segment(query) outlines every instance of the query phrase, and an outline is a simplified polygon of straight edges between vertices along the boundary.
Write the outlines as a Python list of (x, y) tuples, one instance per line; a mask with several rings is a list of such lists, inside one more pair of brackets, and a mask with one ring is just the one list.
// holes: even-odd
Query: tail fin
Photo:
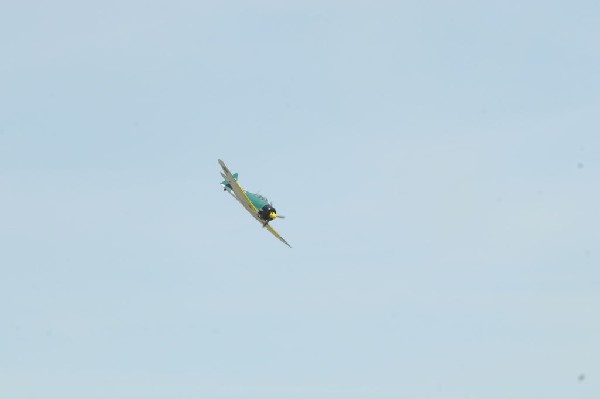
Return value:
[[(233, 189), (227, 180), (225, 180), (220, 183), (221, 184), (230, 189)], [(238, 173), (234, 173), (233, 176), (236, 181), (238, 180)]]

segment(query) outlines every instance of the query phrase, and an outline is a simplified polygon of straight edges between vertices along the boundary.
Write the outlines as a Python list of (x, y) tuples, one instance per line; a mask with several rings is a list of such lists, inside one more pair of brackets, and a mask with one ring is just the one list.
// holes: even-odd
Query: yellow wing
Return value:
[(291, 245), (274, 229), (268, 224), (265, 226), (272, 234), (289, 247), (291, 248)]
[(219, 159), (218, 161), (222, 168), (224, 172), (221, 174), (230, 184), (237, 200), (243, 205), (245, 209), (249, 211), (252, 215), (258, 217), (258, 211), (255, 206), (251, 202), (243, 189), (235, 179), (232, 174), (223, 161)]

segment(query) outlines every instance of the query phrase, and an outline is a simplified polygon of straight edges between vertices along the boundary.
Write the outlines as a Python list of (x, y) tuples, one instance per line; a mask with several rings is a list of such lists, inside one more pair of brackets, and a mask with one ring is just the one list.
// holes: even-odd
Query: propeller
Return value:
[[(279, 218), (283, 219), (286, 217), (283, 215), (276, 215), (276, 218)], [(272, 201), (270, 201), (269, 204), (271, 207), (272, 208), (274, 209), (274, 205)]]
[(266, 227), (269, 222), (277, 218), (285, 218), (285, 216), (281, 215), (277, 215), (277, 214), (272, 202), (268, 203), (270, 204), (264, 206), (259, 210), (258, 214), (259, 218), (263, 220), (264, 222), (262, 227)]

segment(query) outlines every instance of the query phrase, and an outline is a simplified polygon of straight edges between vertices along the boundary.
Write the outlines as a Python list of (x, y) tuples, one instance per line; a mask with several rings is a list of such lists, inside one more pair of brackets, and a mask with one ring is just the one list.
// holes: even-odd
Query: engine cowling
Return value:
[(277, 216), (275, 208), (268, 204), (264, 206), (263, 207), (258, 213), (259, 218), (267, 222), (275, 219)]

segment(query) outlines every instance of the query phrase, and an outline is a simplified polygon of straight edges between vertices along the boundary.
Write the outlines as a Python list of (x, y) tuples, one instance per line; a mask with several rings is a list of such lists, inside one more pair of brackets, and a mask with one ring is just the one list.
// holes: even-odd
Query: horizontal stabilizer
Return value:
[[(228, 181), (226, 180), (225, 180), (221, 182), (221, 184), (231, 189), (232, 188)], [(234, 173), (233, 176), (233, 177), (237, 182), (238, 178), (238, 173)]]

